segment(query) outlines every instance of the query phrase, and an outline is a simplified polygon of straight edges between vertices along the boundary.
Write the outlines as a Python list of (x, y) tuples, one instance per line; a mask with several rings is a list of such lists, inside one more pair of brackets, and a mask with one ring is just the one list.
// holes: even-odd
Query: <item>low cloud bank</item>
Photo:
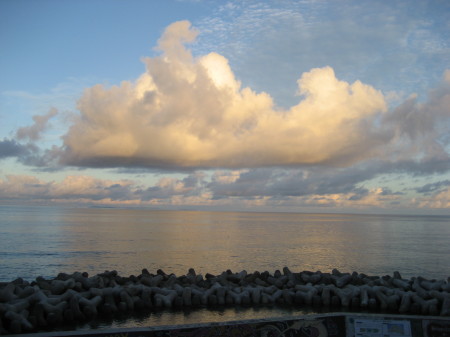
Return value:
[[(98, 205), (180, 207), (217, 207), (223, 209), (239, 209), (266, 210), (271, 209), (296, 211), (323, 208), (355, 211), (380, 210), (387, 212), (397, 209), (409, 210), (428, 209), (448, 209), (450, 205), (450, 185), (447, 180), (432, 185), (426, 184), (415, 189), (418, 194), (410, 195), (407, 188), (404, 192), (395, 192), (386, 187), (366, 188), (360, 184), (363, 176), (354, 171), (348, 173), (340, 172), (334, 177), (327, 177), (329, 172), (317, 172), (293, 170), (254, 169), (256, 170), (216, 171), (211, 175), (201, 172), (195, 172), (187, 175), (183, 178), (163, 177), (152, 186), (144, 186), (138, 182), (130, 180), (113, 180), (94, 178), (89, 176), (77, 175), (68, 176), (61, 181), (44, 181), (33, 176), (17, 175), (9, 175), (0, 180), (0, 202), (7, 203), (62, 203), (88, 205)], [(355, 172), (356, 178), (350, 175)]]

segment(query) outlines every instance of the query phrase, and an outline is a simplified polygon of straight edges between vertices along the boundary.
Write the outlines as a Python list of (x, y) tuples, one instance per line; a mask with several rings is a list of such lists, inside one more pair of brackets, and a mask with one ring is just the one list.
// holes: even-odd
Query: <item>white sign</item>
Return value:
[(409, 321), (401, 320), (388, 320), (354, 319), (354, 325), (355, 337), (411, 337), (411, 327)]

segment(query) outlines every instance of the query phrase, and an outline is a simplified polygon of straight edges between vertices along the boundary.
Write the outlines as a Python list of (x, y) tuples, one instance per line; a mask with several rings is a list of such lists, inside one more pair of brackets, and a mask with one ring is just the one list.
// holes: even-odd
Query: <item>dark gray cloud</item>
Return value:
[[(446, 142), (441, 144), (435, 144), (443, 146), (448, 145), (448, 138), (440, 136), (444, 134), (448, 135), (450, 123), (450, 78), (442, 82), (438, 87), (430, 91), (428, 95), (428, 99), (424, 102), (418, 100), (417, 96), (410, 97), (397, 107), (390, 113), (386, 115), (383, 121), (384, 125), (394, 125), (399, 136), (405, 136), (414, 141), (422, 140), (422, 141), (429, 141), (446, 140)], [(449, 76), (447, 71), (444, 76)]]
[[(236, 197), (249, 198), (258, 196), (277, 197), (296, 197), (316, 195), (341, 194), (352, 194), (351, 199), (358, 200), (367, 195), (369, 191), (363, 184), (373, 179), (384, 175), (397, 174), (405, 174), (417, 177), (422, 177), (432, 174), (444, 173), (450, 171), (450, 157), (440, 159), (434, 158), (422, 161), (406, 160), (395, 162), (374, 160), (347, 168), (330, 168), (322, 166), (306, 167), (301, 169), (263, 168), (251, 170), (241, 173), (238, 179), (225, 182), (220, 177), (214, 178), (205, 186), (212, 191), (215, 200), (229, 197)], [(379, 195), (401, 195), (402, 191), (393, 191), (385, 185)], [(416, 190), (421, 193), (426, 192), (425, 188)]]
[(34, 123), (29, 126), (22, 127), (16, 130), (14, 139), (10, 139), (4, 138), (0, 143), (0, 159), (8, 157), (14, 157), (17, 161), (29, 166), (33, 166), (45, 170), (53, 170), (58, 169), (56, 163), (61, 156), (62, 151), (61, 148), (55, 145), (48, 149), (43, 150), (39, 147), (38, 142), (41, 138), (41, 134), (47, 129), (49, 120), (58, 114), (56, 109), (52, 107), (47, 114), (41, 115), (36, 115), (32, 117)]
[(100, 196), (102, 197), (99, 199), (105, 198), (106, 196), (112, 200), (117, 201), (124, 201), (128, 200), (133, 199), (134, 195), (133, 191), (132, 190), (129, 185), (122, 184), (118, 183), (114, 183), (114, 184), (104, 187), (104, 194)]
[(377, 173), (373, 170), (361, 168), (329, 169), (322, 167), (313, 167), (306, 169), (276, 169), (264, 168), (251, 170), (241, 174), (237, 180), (230, 183), (224, 183), (217, 179), (213, 179), (207, 186), (213, 193), (215, 198), (220, 198), (233, 196), (240, 197), (267, 196), (304, 196), (316, 194), (317, 195), (341, 193), (354, 193), (359, 195), (363, 195), (367, 193), (367, 189), (356, 186), (358, 184), (374, 177)]
[(44, 171), (53, 171), (63, 169), (64, 167), (58, 165), (58, 161), (61, 155), (61, 150), (59, 147), (55, 146), (45, 150), (41, 150), (34, 142), (22, 143), (14, 139), (9, 139), (5, 138), (0, 141), (0, 159), (10, 158), (14, 158), (21, 163), (35, 168), (36, 169)]
[(134, 193), (138, 198), (144, 201), (148, 201), (154, 199), (168, 199), (174, 195), (176, 195), (176, 194), (173, 188), (167, 187), (166, 188), (159, 186), (152, 186), (144, 190), (139, 190)]
[(443, 180), (445, 181), (440, 181), (432, 183), (426, 184), (416, 189), (417, 192), (426, 194), (435, 193), (445, 189), (449, 187), (450, 185), (450, 180)]
[(0, 140), (0, 159), (1, 159), (9, 157), (19, 157), (28, 155), (30, 151), (29, 147), (21, 144), (16, 141), (17, 140), (4, 138), (3, 140)]
[(200, 172), (195, 172), (190, 174), (182, 179), (174, 178), (163, 178), (159, 180), (157, 184), (146, 189), (139, 189), (134, 192), (134, 196), (144, 201), (148, 201), (154, 199), (169, 199), (175, 196), (182, 196), (186, 197), (193, 196), (197, 196), (201, 194), (203, 190), (204, 180), (204, 174)]
[(22, 140), (27, 139), (31, 141), (37, 141), (41, 137), (41, 133), (48, 127), (48, 121), (53, 117), (57, 115), (57, 109), (51, 108), (47, 114), (43, 115), (34, 115), (32, 118), (34, 122), (31, 126), (22, 127), (17, 130), (16, 135), (17, 139)]
[(0, 143), (0, 159), (10, 158), (14, 158), (18, 161), (26, 165), (37, 167), (48, 167), (49, 165), (47, 160), (47, 156), (42, 154), (39, 149), (36, 145), (32, 143), (28, 143), (24, 144), (20, 143), (14, 139), (10, 139), (4, 138)]
[(387, 172), (385, 173), (404, 173), (409, 174), (413, 176), (424, 176), (432, 174), (441, 174), (450, 171), (450, 156), (445, 154), (440, 158), (429, 158), (418, 161), (414, 160), (403, 160), (396, 162), (389, 162), (380, 167), (384, 170), (379, 173)]

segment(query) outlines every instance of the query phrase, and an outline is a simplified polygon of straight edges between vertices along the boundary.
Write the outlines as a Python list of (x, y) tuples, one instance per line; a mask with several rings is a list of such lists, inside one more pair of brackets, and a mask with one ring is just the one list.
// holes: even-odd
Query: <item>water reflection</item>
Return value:
[(176, 311), (165, 310), (148, 312), (136, 314), (130, 317), (129, 315), (119, 316), (108, 319), (98, 319), (90, 323), (70, 328), (75, 328), (79, 330), (110, 328), (134, 328), (173, 325), (196, 324), (215, 322), (225, 322), (243, 320), (272, 318), (296, 316), (316, 314), (318, 312), (310, 308), (296, 308), (280, 306), (268, 306), (266, 307), (243, 307), (207, 308), (187, 309)]

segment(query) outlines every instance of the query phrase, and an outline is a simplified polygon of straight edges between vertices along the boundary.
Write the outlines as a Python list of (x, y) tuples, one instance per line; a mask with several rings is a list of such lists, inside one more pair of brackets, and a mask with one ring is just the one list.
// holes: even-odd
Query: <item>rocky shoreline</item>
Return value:
[(238, 273), (234, 273), (228, 270), (218, 275), (207, 274), (203, 276), (198, 274), (192, 269), (185, 275), (166, 274), (161, 269), (152, 275), (145, 268), (139, 276), (122, 277), (115, 271), (109, 271), (90, 277), (87, 273), (59, 274), (55, 279), (45, 279), (39, 276), (35, 281), (29, 282), (20, 278), (13, 281), (0, 283), (0, 334), (11, 334), (49, 330), (69, 324), (88, 322), (99, 316), (110, 316), (116, 313), (129, 313), (146, 310), (156, 310), (160, 308), (177, 309), (204, 306), (251, 306), (281, 304), (302, 307), (307, 307), (361, 310), (372, 312), (386, 311), (394, 313), (439, 316), (450, 316), (450, 277), (446, 280), (430, 280), (419, 276), (404, 280), (398, 272), (394, 272), (393, 276), (370, 276), (360, 273), (342, 273), (335, 269), (330, 273), (304, 271), (296, 273), (284, 267), (282, 271), (248, 273), (244, 270)]

